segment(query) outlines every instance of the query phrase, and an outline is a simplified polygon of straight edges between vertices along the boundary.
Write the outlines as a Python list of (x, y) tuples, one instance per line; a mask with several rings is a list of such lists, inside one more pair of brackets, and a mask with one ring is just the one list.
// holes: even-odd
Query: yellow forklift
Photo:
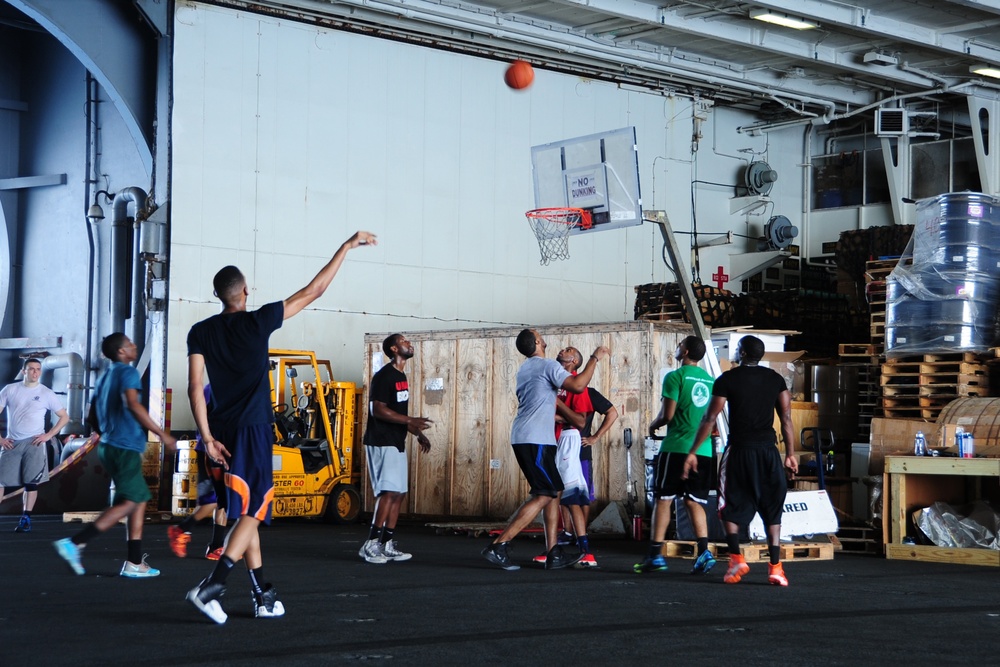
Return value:
[(273, 517), (320, 517), (331, 523), (348, 523), (356, 520), (361, 510), (361, 499), (359, 491), (360, 472), (354, 466), (354, 447), (357, 389), (355, 383), (334, 381), (329, 360), (317, 360), (313, 351), (270, 349), (272, 403), (275, 411), (274, 482)]

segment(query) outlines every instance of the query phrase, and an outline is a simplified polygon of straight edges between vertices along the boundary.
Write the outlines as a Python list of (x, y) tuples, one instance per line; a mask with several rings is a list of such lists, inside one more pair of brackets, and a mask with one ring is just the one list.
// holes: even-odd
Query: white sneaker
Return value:
[(145, 561), (149, 554), (144, 554), (140, 563), (136, 564), (126, 560), (120, 572), (120, 576), (128, 578), (147, 578), (159, 576), (161, 571), (148, 565)]
[(367, 562), (375, 564), (384, 564), (388, 562), (388, 558), (383, 554), (382, 547), (378, 539), (370, 539), (364, 543), (359, 551), (359, 555)]
[(283, 616), (285, 612), (282, 602), (278, 600), (276, 591), (272, 585), (268, 584), (264, 590), (262, 595), (252, 594), (254, 605), (256, 618), (274, 618)]
[(395, 540), (391, 540), (382, 545), (382, 554), (389, 560), (400, 562), (408, 560), (412, 558), (412, 554), (399, 551)]

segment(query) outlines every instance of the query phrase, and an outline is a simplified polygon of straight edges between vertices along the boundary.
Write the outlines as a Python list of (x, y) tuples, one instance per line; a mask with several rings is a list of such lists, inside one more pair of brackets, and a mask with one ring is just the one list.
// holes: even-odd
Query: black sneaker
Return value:
[(564, 552), (561, 546), (557, 545), (550, 550), (547, 556), (545, 567), (548, 570), (565, 568), (574, 565), (582, 560), (586, 553), (580, 552), (571, 556), (567, 556)]
[(568, 545), (572, 545), (576, 544), (577, 539), (575, 535), (567, 531), (563, 530), (558, 533), (557, 538), (557, 545), (563, 546)]
[(267, 584), (261, 594), (252, 593), (256, 618), (270, 618), (279, 617), (283, 615), (285, 611), (282, 602), (278, 600), (276, 590), (271, 584)]
[(219, 583), (210, 583), (205, 579), (187, 593), (186, 599), (217, 624), (222, 624), (226, 622), (227, 616), (218, 600), (224, 595), (226, 589), (224, 585)]
[(505, 570), (512, 571), (521, 569), (520, 567), (512, 562), (508, 553), (506, 544), (489, 544), (481, 553), (487, 560)]

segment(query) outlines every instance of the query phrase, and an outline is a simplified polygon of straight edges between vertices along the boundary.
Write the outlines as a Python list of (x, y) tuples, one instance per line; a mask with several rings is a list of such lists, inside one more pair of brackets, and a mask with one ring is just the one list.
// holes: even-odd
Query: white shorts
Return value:
[(405, 451), (401, 452), (393, 446), (382, 447), (366, 445), (366, 454), (367, 466), (374, 496), (377, 496), (385, 492), (407, 493), (408, 489), (408, 463)]
[(0, 486), (7, 487), (16, 487), (28, 484), (39, 484), (49, 481), (47, 453), (47, 443), (33, 445), (34, 436), (15, 441), (12, 450), (0, 449)]
[(587, 481), (584, 475), (580, 458), (580, 454), (582, 443), (580, 433), (577, 429), (564, 429), (561, 433), (557, 444), (556, 465), (564, 486), (564, 494), (568, 494), (576, 490), (581, 490), (586, 494), (588, 491)]

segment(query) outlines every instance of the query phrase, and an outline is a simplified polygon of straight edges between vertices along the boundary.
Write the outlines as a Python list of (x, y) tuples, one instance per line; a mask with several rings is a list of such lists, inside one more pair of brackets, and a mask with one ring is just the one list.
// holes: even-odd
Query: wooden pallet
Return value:
[[(781, 549), (780, 557), (782, 561), (825, 560), (830, 560), (834, 558), (835, 545), (830, 538), (826, 537), (826, 541), (817, 542), (811, 541), (797, 541), (788, 543), (784, 542), (780, 545)], [(697, 557), (697, 542), (691, 541), (668, 540), (664, 544), (661, 552), (665, 557), (674, 558), (693, 559)], [(755, 542), (741, 545), (741, 552), (748, 563), (764, 563), (769, 561), (768, 547), (766, 543)], [(709, 543), (709, 550), (718, 560), (728, 560), (727, 547), (726, 543)]]
[(841, 343), (838, 347), (839, 356), (843, 357), (847, 356), (854, 357), (867, 357), (875, 354), (874, 346), (869, 343)]
[[(99, 511), (88, 511), (86, 512), (67, 512), (63, 513), (63, 523), (92, 523), (103, 513)], [(174, 516), (169, 512), (158, 510), (147, 510), (145, 517), (146, 523), (168, 523), (174, 520)], [(124, 517), (117, 522), (124, 525), (127, 519)]]
[[(435, 529), (436, 534), (459, 534), (474, 537), (496, 536), (502, 533), (507, 524), (498, 522), (447, 522), (445, 523), (428, 523), (427, 526)], [(521, 532), (527, 534), (539, 533), (543, 531), (541, 524), (531, 524)]]
[[(984, 355), (973, 352), (956, 352), (946, 354), (942, 353), (918, 355), (911, 355), (893, 358), (885, 360), (887, 365), (922, 363), (955, 362), (974, 363), (984, 363)], [(996, 349), (1000, 350), (1000, 348), (991, 348), (991, 350)]]
[(873, 260), (866, 262), (864, 278), (866, 283), (881, 282), (885, 280), (900, 261), (897, 259), (890, 259), (888, 260)]

